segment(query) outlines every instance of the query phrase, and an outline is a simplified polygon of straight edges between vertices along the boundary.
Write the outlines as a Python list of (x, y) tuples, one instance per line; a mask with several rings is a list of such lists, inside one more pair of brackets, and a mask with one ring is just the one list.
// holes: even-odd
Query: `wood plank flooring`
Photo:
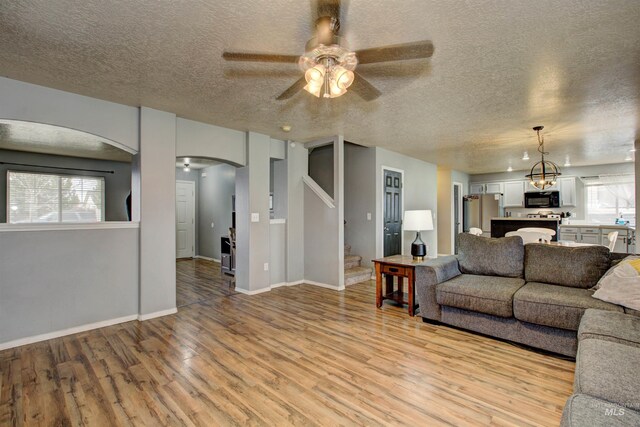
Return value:
[(178, 308), (187, 305), (217, 297), (221, 297), (235, 295), (234, 284), (234, 277), (221, 274), (220, 264), (212, 261), (201, 259), (178, 259), (176, 262), (176, 301)]
[[(574, 363), (454, 329), (422, 323), (419, 318), (409, 318), (405, 310), (385, 304), (382, 309), (375, 309), (374, 282), (365, 282), (338, 292), (308, 285), (281, 288), (255, 296), (237, 294), (228, 288), (215, 290), (192, 289), (193, 293), (183, 295), (183, 302), (196, 295), (199, 301), (180, 308), (177, 314), (142, 322), (135, 321), (0, 352), (0, 425), (190, 425), (298, 425), (388, 425), (525, 426), (558, 425), (563, 406), (572, 389)], [(188, 282), (203, 280), (215, 266), (201, 260), (178, 263), (178, 289), (189, 289)]]

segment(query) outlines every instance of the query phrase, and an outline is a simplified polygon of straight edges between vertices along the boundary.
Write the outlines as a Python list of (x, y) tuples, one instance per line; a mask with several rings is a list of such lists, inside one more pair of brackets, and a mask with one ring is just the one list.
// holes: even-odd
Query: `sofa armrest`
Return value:
[(415, 267), (415, 286), (421, 317), (439, 321), (441, 318), (441, 312), (440, 307), (436, 300), (436, 285), (447, 281), (461, 274), (457, 257), (453, 256), (440, 257), (426, 262)]

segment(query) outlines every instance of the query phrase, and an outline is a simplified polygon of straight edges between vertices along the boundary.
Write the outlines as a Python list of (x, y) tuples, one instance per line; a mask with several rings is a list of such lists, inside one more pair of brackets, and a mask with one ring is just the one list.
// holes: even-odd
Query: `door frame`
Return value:
[[(462, 182), (452, 181), (451, 201), (451, 209), (452, 215), (455, 211), (455, 187), (459, 187), (458, 200), (459, 208), (458, 213), (458, 217), (457, 219), (461, 229), (460, 232), (462, 232), (463, 226), (463, 214), (464, 186)], [(456, 219), (457, 218), (453, 218), (452, 228), (451, 245), (451, 250), (452, 254), (455, 254), (455, 241), (457, 234), (458, 230), (455, 229)]]
[(381, 200), (382, 202), (380, 208), (381, 227), (378, 231), (381, 235), (381, 240), (382, 244), (381, 251), (381, 256), (384, 256), (384, 215), (385, 207), (384, 200), (385, 178), (384, 173), (385, 171), (396, 172), (401, 174), (401, 212), (402, 216), (401, 223), (401, 254), (404, 254), (404, 220), (403, 222), (405, 208), (404, 210), (405, 199), (404, 176), (405, 171), (401, 169), (396, 168), (383, 165), (381, 167), (381, 182), (382, 184), (381, 189), (382, 193), (381, 195), (382, 199)]
[[(191, 186), (193, 190), (192, 204), (193, 220), (192, 225), (193, 247), (191, 257), (195, 258), (196, 254), (195, 253), (195, 219), (196, 213), (195, 209), (196, 205), (195, 200), (195, 182), (193, 181), (180, 180), (176, 180), (176, 184), (187, 184)], [(177, 233), (177, 214), (176, 216), (175, 233)], [(177, 193), (174, 202), (174, 208), (176, 207), (177, 197)], [(177, 255), (177, 249), (176, 252), (176, 259), (181, 259)]]

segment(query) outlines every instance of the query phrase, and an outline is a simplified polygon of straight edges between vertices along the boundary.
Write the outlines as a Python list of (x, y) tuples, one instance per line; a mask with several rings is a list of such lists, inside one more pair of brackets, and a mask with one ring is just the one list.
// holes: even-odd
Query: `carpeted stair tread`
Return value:
[(357, 255), (346, 255), (344, 261), (344, 269), (347, 270), (356, 267), (360, 267), (361, 263), (362, 257)]
[(345, 285), (347, 286), (358, 283), (371, 280), (372, 269), (368, 267), (355, 267), (345, 270)]

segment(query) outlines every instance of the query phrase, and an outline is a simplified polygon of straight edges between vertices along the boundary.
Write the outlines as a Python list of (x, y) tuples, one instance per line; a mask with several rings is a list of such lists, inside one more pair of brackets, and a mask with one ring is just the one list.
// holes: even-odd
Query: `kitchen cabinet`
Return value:
[(485, 193), (488, 194), (502, 194), (504, 191), (502, 182), (495, 182), (491, 183), (486, 183), (485, 186)]
[(504, 192), (503, 205), (505, 208), (510, 207), (524, 207), (524, 201), (525, 181), (509, 181), (504, 183)]
[(470, 183), (470, 194), (503, 194), (503, 182), (493, 182), (489, 183)]
[(608, 233), (617, 231), (619, 234), (613, 252), (626, 253), (635, 253), (634, 230), (621, 227), (593, 226), (584, 225), (570, 226), (564, 225), (560, 227), (560, 236), (559, 240), (601, 245), (605, 246), (609, 246)]
[(484, 194), (485, 184), (483, 183), (471, 183), (470, 186), (470, 194)]
[(575, 177), (567, 177), (565, 178), (560, 178), (557, 184), (559, 188), (561, 201), (561, 206), (576, 206), (576, 182)]
[(580, 243), (595, 244), (601, 244), (600, 238), (600, 234), (580, 234)]
[(628, 231), (623, 229), (609, 229), (603, 228), (601, 236), (602, 240), (601, 244), (605, 246), (609, 246), (609, 242), (608, 237), (609, 233), (614, 232), (618, 232), (616, 243), (612, 252), (619, 252), (626, 253), (628, 250), (628, 240), (629, 238)]

